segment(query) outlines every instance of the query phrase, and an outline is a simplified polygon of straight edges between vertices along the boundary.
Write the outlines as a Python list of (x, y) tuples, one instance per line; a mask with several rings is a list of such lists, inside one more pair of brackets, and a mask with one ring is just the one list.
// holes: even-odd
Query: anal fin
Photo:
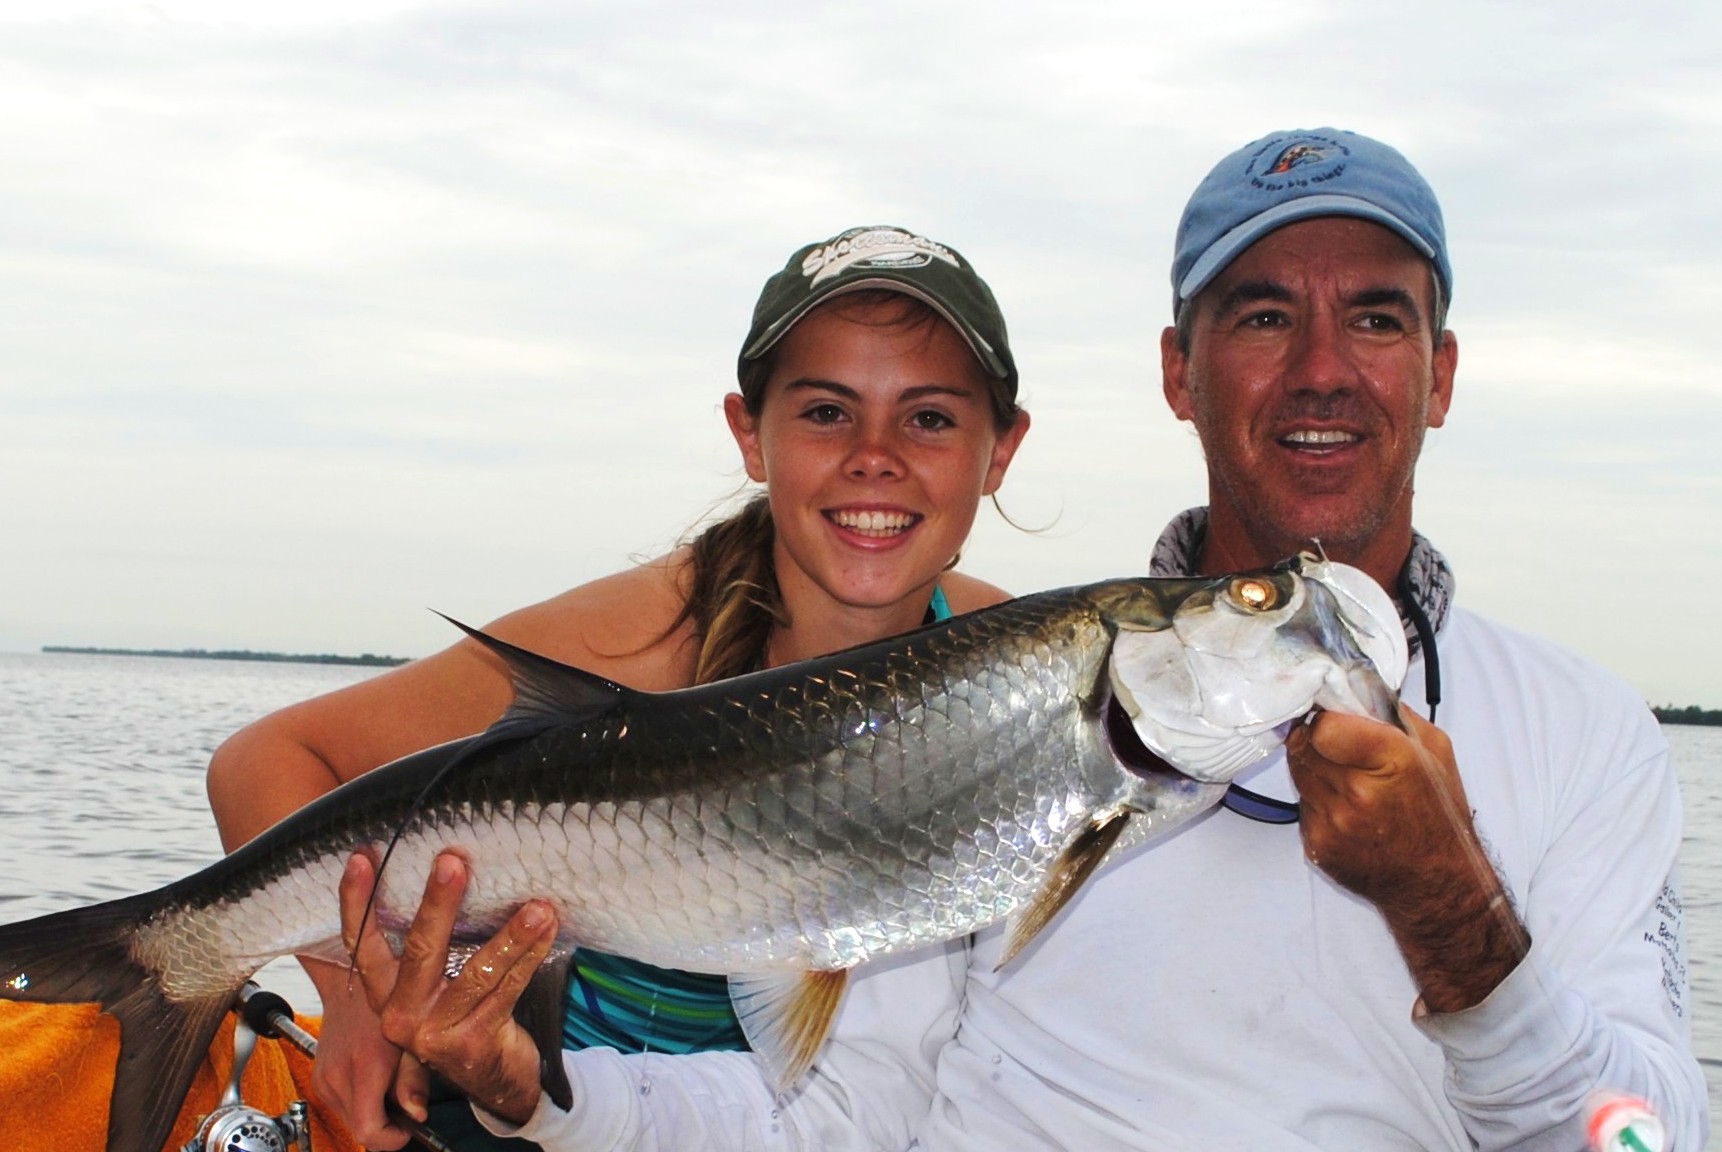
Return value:
[(572, 1109), (573, 1095), (562, 1058), (564, 1001), (574, 954), (571, 950), (553, 957), (539, 966), (515, 1006), (514, 1018), (532, 1037), (540, 1056), (541, 1087), (554, 1103), (565, 1112)]
[(760, 1056), (779, 1092), (788, 1088), (806, 1072), (823, 1045), (847, 988), (849, 969), (729, 976), (731, 1001), (749, 1045)]

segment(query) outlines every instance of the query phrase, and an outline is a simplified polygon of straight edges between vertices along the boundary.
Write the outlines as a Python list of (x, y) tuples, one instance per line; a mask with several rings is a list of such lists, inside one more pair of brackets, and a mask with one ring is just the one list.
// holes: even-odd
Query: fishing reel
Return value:
[[(232, 1077), (215, 1111), (205, 1118), (196, 1135), (178, 1152), (313, 1152), (309, 1108), (304, 1100), (293, 1101), (282, 1115), (273, 1117), (243, 1102), (240, 1091), (241, 1078), (259, 1036), (286, 1041), (314, 1060), (318, 1049), (318, 1039), (298, 1025), (290, 1005), (281, 997), (248, 981), (239, 992)], [(455, 1152), (432, 1128), (397, 1114), (392, 1119), (406, 1129), (419, 1147), (430, 1152)]]
[[(309, 1108), (304, 1100), (292, 1101), (284, 1113), (276, 1117), (243, 1102), (240, 1089), (241, 1079), (260, 1035), (285, 1038), (297, 1044), (300, 1040), (287, 1030), (298, 1032), (290, 1007), (281, 997), (248, 983), (239, 995), (240, 1014), (235, 1026), (234, 1051), (231, 1079), (215, 1110), (203, 1121), (197, 1133), (180, 1152), (288, 1152), (289, 1148), (302, 1152), (313, 1152)], [(314, 1047), (315, 1040), (304, 1034)]]
[(207, 1118), (196, 1135), (181, 1152), (286, 1152), (290, 1148), (310, 1152), (311, 1142), (309, 1115), (304, 1101), (294, 1101), (280, 1117), (271, 1117), (262, 1111), (242, 1103), (220, 1107)]

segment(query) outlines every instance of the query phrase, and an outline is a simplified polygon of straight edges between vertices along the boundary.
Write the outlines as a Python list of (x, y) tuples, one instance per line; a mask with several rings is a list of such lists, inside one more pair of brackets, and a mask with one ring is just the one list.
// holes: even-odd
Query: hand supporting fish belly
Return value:
[[(480, 635), (515, 670), (516, 705), (486, 733), (409, 756), (343, 785), (206, 870), (152, 893), (0, 927), (0, 998), (98, 1002), (121, 1020), (122, 1045), (108, 1130), (108, 1152), (156, 1152), (209, 1039), (241, 983), (270, 958), (293, 953), (342, 957), (336, 890), (347, 858), (362, 848), (384, 861), (374, 906), (382, 929), (397, 932), (411, 920), (437, 853), (452, 848), (465, 857), (469, 879), (455, 942), (482, 941), (528, 899), (543, 898), (555, 911), (559, 940), (522, 1003), (558, 1102), (568, 1100), (555, 1024), (572, 947), (579, 944), (669, 967), (725, 974), (747, 1038), (780, 1086), (799, 1078), (821, 1047), (855, 964), (967, 934), (1009, 917), (1012, 956), (1054, 917), (1130, 825), (1133, 840), (1183, 823), (1219, 801), (1231, 776), (1279, 743), (1278, 727), (1318, 706), (1389, 719), (1406, 654), (1393, 605), (1361, 572), (1303, 557), (1272, 571), (1200, 580), (1127, 579), (1031, 595), (886, 641), (720, 683), (666, 693), (639, 693)], [(1116, 696), (1142, 741), (1176, 772), (1110, 740), (1106, 716)]]

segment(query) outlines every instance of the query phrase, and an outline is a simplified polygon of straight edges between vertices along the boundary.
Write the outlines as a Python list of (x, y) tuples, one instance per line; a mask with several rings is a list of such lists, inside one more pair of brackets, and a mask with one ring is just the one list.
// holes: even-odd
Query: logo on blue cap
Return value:
[[(1253, 186), (1268, 192), (1279, 192), (1291, 188), (1311, 187), (1340, 177), (1346, 170), (1350, 152), (1340, 141), (1316, 136), (1307, 136), (1277, 149), (1271, 144), (1251, 158), (1246, 170)], [(1258, 174), (1258, 166), (1267, 161)]]
[(1282, 151), (1267, 170), (1268, 175), (1282, 174), (1300, 166), (1318, 163), (1326, 159), (1336, 151), (1345, 155), (1345, 148), (1337, 145), (1327, 146), (1311, 143), (1300, 143), (1286, 148)]

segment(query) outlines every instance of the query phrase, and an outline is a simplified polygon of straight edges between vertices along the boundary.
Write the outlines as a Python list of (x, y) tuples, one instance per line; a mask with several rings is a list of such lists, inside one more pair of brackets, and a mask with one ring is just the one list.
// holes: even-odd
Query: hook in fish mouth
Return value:
[(1270, 570), (1276, 572), (1289, 572), (1302, 575), (1308, 567), (1333, 563), (1319, 537), (1311, 537), (1309, 548), (1287, 556), (1271, 566)]

